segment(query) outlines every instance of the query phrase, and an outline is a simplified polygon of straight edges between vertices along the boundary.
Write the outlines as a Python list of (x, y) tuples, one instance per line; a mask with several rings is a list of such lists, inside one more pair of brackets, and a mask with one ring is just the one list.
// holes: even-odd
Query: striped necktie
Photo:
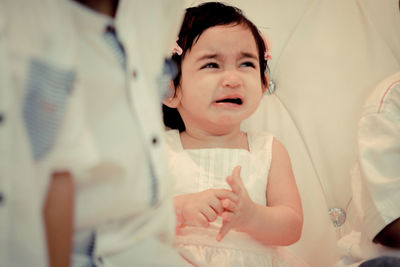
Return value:
[(123, 46), (119, 40), (115, 29), (113, 26), (109, 25), (110, 26), (107, 26), (104, 33), (104, 37), (107, 44), (109, 45), (117, 59), (121, 66), (125, 71), (126, 67), (126, 61), (125, 50)]
[[(108, 27), (107, 25), (104, 35), (105, 39), (107, 43), (112, 49), (116, 57), (120, 63), (123, 69), (126, 70), (126, 60), (125, 51), (123, 46), (119, 40), (115, 29), (113, 26), (109, 25)], [(157, 205), (158, 201), (158, 196), (159, 192), (158, 183), (155, 173), (154, 167), (150, 165), (151, 179), (151, 192), (152, 190), (151, 199), (151, 204), (153, 205)]]

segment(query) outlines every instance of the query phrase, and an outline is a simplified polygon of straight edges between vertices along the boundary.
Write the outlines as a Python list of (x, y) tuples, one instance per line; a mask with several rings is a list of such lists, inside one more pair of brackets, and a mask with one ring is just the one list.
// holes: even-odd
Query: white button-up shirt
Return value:
[[(47, 262), (41, 213), (42, 198), (40, 182), (34, 174), (34, 166), (29, 143), (22, 118), (19, 93), (12, 85), (10, 77), (10, 64), (5, 43), (5, 25), (3, 20), (4, 16), (1, 13), (0, 18), (0, 114), (1, 118), (0, 125), (0, 239), (0, 266), (4, 267), (11, 266), (46, 266)], [(0, 8), (0, 12), (5, 9)]]
[(69, 45), (71, 30), (68, 18), (63, 16), (63, 10), (60, 6), (61, 1), (32, 1), (14, 0), (0, 2), (0, 180), (0, 266), (8, 267), (19, 266), (47, 266), (47, 255), (42, 214), (42, 208), (45, 198), (49, 179), (54, 170), (70, 170), (72, 165), (76, 171), (96, 157), (86, 131), (83, 127), (82, 98), (78, 90), (70, 90), (74, 81), (74, 47)]
[(362, 220), (364, 226), (369, 240), (372, 240), (383, 228), (394, 220), (400, 217), (400, 71), (383, 81), (370, 96), (364, 107), (364, 111), (359, 123), (358, 138), (358, 161), (363, 187), (362, 195), (370, 195), (370, 203), (358, 194), (354, 194), (354, 198), (362, 198), (361, 208)]
[[(116, 22), (77, 3), (71, 5), (76, 27), (76, 35), (78, 55), (78, 80), (85, 93), (87, 122), (98, 152), (98, 160), (77, 178), (76, 235), (92, 230), (96, 234), (94, 255), (99, 266), (139, 266), (143, 264), (150, 264), (156, 266), (179, 266), (183, 260), (172, 248), (175, 220), (168, 170), (166, 163), (161, 115), (161, 101), (157, 85), (157, 75), (161, 72), (164, 53), (163, 47), (172, 46), (178, 24), (165, 20), (170, 11), (175, 15), (174, 22), (181, 11), (179, 1), (166, 2), (162, 1), (121, 1)], [(122, 68), (117, 56), (105, 40), (104, 33), (108, 25), (115, 25), (117, 35), (125, 47), (126, 59), (126, 70)], [(150, 54), (149, 47), (154, 48)], [(154, 256), (162, 252), (162, 256)]]
[(400, 251), (375, 244), (371, 241), (384, 227), (400, 217), (400, 110), (400, 71), (381, 82), (371, 94), (365, 104), (358, 126), (358, 146), (357, 160), (352, 172), (352, 188), (354, 201), (361, 225), (339, 241), (338, 246), (343, 251), (341, 264), (348, 262), (358, 264), (363, 260), (384, 255), (393, 255), (400, 256)]

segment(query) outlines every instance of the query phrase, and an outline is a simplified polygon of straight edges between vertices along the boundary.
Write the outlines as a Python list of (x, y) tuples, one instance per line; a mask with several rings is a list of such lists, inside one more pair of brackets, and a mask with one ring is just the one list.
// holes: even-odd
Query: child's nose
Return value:
[(233, 70), (228, 70), (230, 71), (226, 71), (224, 77), (223, 76), (222, 86), (225, 87), (233, 87), (231, 88), (237, 87), (242, 85), (242, 81), (240, 77), (237, 72)]

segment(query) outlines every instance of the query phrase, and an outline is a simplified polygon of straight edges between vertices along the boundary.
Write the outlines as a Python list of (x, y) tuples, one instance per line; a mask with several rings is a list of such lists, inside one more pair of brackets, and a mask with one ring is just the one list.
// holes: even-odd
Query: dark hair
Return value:
[[(183, 51), (181, 55), (175, 54), (171, 57), (176, 65), (178, 70), (177, 74), (173, 81), (175, 88), (179, 86), (181, 78), (181, 64), (186, 54), (190, 50), (200, 37), (203, 32), (208, 29), (215, 26), (230, 25), (245, 25), (251, 32), (254, 37), (258, 51), (261, 77), (261, 81), (265, 86), (267, 82), (264, 74), (267, 69), (267, 62), (264, 58), (264, 55), (266, 48), (262, 37), (256, 26), (244, 16), (242, 11), (238, 8), (218, 2), (207, 2), (195, 7), (187, 8), (178, 37), (179, 38), (177, 42)], [(168, 107), (163, 104), (163, 114), (164, 124), (171, 129), (177, 129), (181, 132), (185, 130), (184, 123), (177, 109)]]

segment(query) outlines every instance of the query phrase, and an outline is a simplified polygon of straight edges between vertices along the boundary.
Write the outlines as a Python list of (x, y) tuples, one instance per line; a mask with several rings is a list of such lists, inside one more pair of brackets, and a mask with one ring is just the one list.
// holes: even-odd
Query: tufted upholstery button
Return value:
[(328, 213), (332, 222), (334, 227), (339, 227), (343, 225), (345, 223), (346, 219), (346, 212), (341, 208), (336, 208), (336, 207), (328, 210)]
[(268, 94), (270, 94), (270, 95), (274, 93), (276, 88), (275, 87), (275, 82), (271, 79), (269, 82), (267, 89)]
[(4, 119), (4, 115), (0, 113), (0, 124), (3, 123)]

